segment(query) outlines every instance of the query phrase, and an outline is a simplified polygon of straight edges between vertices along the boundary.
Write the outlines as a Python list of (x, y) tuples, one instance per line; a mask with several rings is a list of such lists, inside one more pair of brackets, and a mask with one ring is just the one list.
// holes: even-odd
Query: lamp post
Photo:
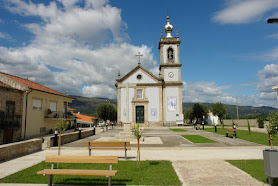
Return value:
[(271, 18), (267, 20), (267, 23), (278, 23), (278, 18)]

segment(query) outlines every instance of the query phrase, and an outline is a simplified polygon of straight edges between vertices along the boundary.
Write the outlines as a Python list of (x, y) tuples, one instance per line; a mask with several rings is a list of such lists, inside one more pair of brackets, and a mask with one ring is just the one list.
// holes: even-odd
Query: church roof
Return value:
[(143, 68), (139, 63), (137, 67), (136, 67), (127, 74), (121, 78), (120, 78), (115, 81), (120, 82), (121, 82), (125, 80), (129, 77), (139, 69), (140, 69), (149, 75), (153, 78), (158, 81), (161, 81), (162, 79), (163, 78), (159, 78), (144, 68)]

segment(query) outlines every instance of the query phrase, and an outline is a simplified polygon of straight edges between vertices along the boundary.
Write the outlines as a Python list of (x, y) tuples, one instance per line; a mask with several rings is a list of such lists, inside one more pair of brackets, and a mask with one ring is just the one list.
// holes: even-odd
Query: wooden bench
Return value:
[(131, 148), (127, 148), (129, 145), (130, 147), (130, 142), (126, 141), (127, 142), (117, 141), (93, 141), (89, 142), (85, 142), (85, 146), (88, 146), (89, 152), (89, 156), (91, 156), (91, 150), (124, 150), (125, 152), (125, 159), (127, 159), (127, 150), (131, 150)]
[(230, 134), (232, 134), (234, 139), (236, 136), (236, 129), (231, 128), (227, 128), (226, 135), (227, 138), (229, 135)]
[[(117, 170), (112, 170), (112, 164), (118, 164), (118, 157), (116, 156), (72, 156), (52, 155), (47, 155), (46, 158), (45, 162), (52, 163), (51, 168), (52, 169), (45, 169), (37, 172), (37, 174), (48, 175), (49, 175), (48, 184), (49, 186), (53, 185), (52, 184), (53, 175), (81, 175), (100, 176), (107, 176), (108, 178), (108, 185), (111, 186), (111, 176), (115, 176), (117, 172)], [(54, 163), (88, 163), (105, 164), (109, 164), (109, 170), (92, 170), (72, 169), (54, 169)]]

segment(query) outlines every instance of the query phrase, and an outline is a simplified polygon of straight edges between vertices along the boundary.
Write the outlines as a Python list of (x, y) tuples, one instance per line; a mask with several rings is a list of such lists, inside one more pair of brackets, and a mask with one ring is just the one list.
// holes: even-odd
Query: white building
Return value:
[(206, 120), (208, 125), (217, 124), (218, 126), (218, 118), (219, 120), (218, 116), (213, 115), (212, 111), (211, 113), (210, 111), (207, 115), (207, 119)]
[(123, 123), (132, 124), (139, 123), (149, 125), (158, 125), (175, 124), (177, 114), (183, 114), (182, 101), (182, 83), (181, 79), (180, 46), (179, 36), (173, 37), (171, 34), (173, 27), (170, 23), (169, 17), (167, 17), (167, 23), (164, 29), (167, 36), (163, 37), (162, 32), (159, 43), (160, 57), (159, 77), (157, 77), (142, 67), (139, 60), (138, 66), (137, 66), (127, 74), (121, 78), (119, 73), (118, 76), (116, 86), (117, 87), (118, 115), (117, 117), (118, 123)]

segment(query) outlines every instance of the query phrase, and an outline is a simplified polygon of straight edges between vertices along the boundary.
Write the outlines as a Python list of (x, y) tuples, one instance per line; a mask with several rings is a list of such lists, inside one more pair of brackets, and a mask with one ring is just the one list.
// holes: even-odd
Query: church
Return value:
[(153, 126), (176, 125), (176, 117), (183, 114), (182, 101), (182, 86), (181, 75), (180, 48), (180, 43), (178, 31), (176, 37), (172, 36), (173, 27), (170, 23), (169, 16), (167, 16), (167, 22), (164, 28), (166, 35), (164, 38), (162, 32), (159, 43), (160, 56), (159, 77), (155, 76), (143, 67), (140, 62), (140, 52), (138, 53), (139, 61), (137, 66), (123, 77), (121, 77), (119, 72), (115, 85), (117, 88), (117, 119), (118, 123), (129, 124), (144, 124), (148, 126)]

